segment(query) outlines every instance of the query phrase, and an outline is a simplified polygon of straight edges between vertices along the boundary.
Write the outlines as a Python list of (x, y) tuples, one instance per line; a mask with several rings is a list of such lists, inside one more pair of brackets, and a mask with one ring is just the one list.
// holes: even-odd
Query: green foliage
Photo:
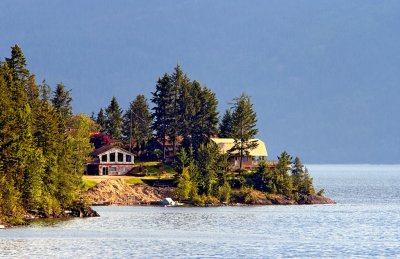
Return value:
[(242, 162), (244, 154), (248, 154), (250, 150), (251, 150), (257, 147), (258, 143), (252, 139), (257, 134), (258, 130), (256, 127), (257, 120), (255, 112), (249, 96), (243, 93), (240, 97), (234, 99), (232, 118), (232, 136), (236, 142), (230, 152), (238, 151), (240, 158), (240, 169), (242, 169)]
[(138, 95), (135, 100), (130, 103), (130, 107), (125, 113), (123, 119), (123, 134), (128, 142), (133, 138), (136, 143), (137, 151), (143, 150), (147, 143), (151, 137), (152, 133), (151, 126), (152, 119), (147, 100), (144, 95)]
[[(82, 179), (82, 181), (79, 186), (80, 189), (83, 190), (87, 190), (93, 187), (97, 184), (97, 182), (86, 179)], [(131, 183), (126, 180), (125, 180), (127, 183), (131, 184), (133, 183)]]
[(184, 168), (181, 175), (179, 176), (176, 190), (175, 195), (181, 200), (186, 200), (193, 199), (196, 195), (197, 197), (197, 188), (191, 179), (190, 176), (188, 168)]
[[(62, 82), (60, 82), (57, 86), (55, 91), (53, 94), (53, 98), (51, 99), (53, 106), (56, 110), (61, 119), (61, 122), (64, 124), (72, 115), (72, 108), (71, 104), (72, 100), (71, 94), (71, 90), (67, 90)], [(62, 126), (61, 131), (61, 132), (65, 130), (64, 126), (63, 128)]]
[[(93, 124), (87, 116), (81, 115), (72, 116), (72, 112), (70, 91), (65, 89), (64, 84), (58, 84), (50, 103), (50, 88), (44, 80), (42, 85), (37, 85), (34, 78), (25, 67), (26, 62), (21, 50), (15, 45), (12, 49), (12, 58), (6, 58), (6, 62), (0, 62), (0, 216), (0, 220), (15, 224), (22, 223), (27, 209), (34, 209), (49, 215), (57, 215), (74, 204), (79, 196), (79, 184), (88, 153), (92, 150), (89, 140), (89, 132), (94, 130)], [(69, 130), (65, 131), (68, 125)]]
[(117, 101), (116, 97), (114, 96), (106, 110), (106, 129), (105, 133), (111, 137), (113, 139), (121, 139), (122, 135), (122, 127), (123, 123), (122, 112)]
[(163, 146), (165, 146), (165, 140), (167, 136), (175, 143), (177, 135), (183, 137), (187, 142), (186, 149), (192, 144), (197, 156), (197, 151), (201, 144), (206, 144), (211, 136), (218, 133), (218, 113), (217, 108), (218, 102), (214, 93), (208, 87), (202, 87), (198, 81), (191, 81), (177, 64), (174, 71), (171, 75), (165, 74), (162, 78), (158, 79), (155, 92), (152, 93), (153, 97), (151, 100), (154, 104), (153, 113), (153, 128), (157, 138), (163, 142)]
[(102, 109), (101, 107), (98, 113), (96, 118), (96, 122), (100, 127), (100, 132), (102, 133), (106, 133), (107, 131), (107, 119), (104, 113), (103, 107)]
[(226, 110), (222, 118), (221, 122), (219, 126), (220, 130), (219, 136), (222, 138), (233, 138), (233, 123), (232, 114), (230, 110)]
[(232, 190), (228, 182), (226, 182), (221, 186), (219, 186), (218, 191), (218, 197), (221, 202), (229, 203), (230, 201)]

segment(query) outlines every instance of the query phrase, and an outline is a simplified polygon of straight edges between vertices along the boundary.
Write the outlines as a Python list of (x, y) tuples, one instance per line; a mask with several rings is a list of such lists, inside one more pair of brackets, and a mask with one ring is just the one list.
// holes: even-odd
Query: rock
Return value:
[(291, 205), (295, 204), (295, 201), (283, 195), (277, 194), (276, 195), (272, 195), (271, 194), (270, 199), (272, 203), (272, 204), (277, 205)]
[(5, 229), (5, 225), (0, 225), (0, 229)]
[(336, 204), (336, 202), (331, 199), (321, 195), (314, 194), (312, 195), (306, 195), (302, 197), (301, 198), (298, 203), (301, 204), (311, 204), (309, 205), (316, 204)]

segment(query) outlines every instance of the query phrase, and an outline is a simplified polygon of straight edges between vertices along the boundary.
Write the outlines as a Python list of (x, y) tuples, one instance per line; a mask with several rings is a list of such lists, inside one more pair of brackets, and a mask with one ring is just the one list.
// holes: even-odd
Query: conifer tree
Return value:
[(252, 140), (258, 132), (256, 125), (257, 121), (256, 114), (253, 108), (253, 105), (250, 100), (250, 96), (243, 94), (239, 97), (234, 99), (232, 118), (232, 135), (235, 141), (234, 147), (229, 151), (238, 151), (240, 158), (240, 170), (242, 170), (242, 163), (244, 154), (248, 154), (251, 150), (257, 147), (257, 142)]
[(60, 132), (64, 132), (65, 130), (65, 124), (68, 119), (72, 116), (72, 108), (71, 103), (73, 99), (72, 100), (71, 94), (71, 90), (67, 90), (65, 86), (61, 81), (56, 87), (55, 91), (53, 93), (53, 98), (51, 99), (53, 106), (56, 110), (61, 119), (62, 124), (60, 126)]
[(222, 138), (232, 138), (233, 136), (233, 127), (232, 123), (233, 123), (232, 119), (232, 115), (230, 109), (226, 110), (221, 120), (221, 122), (219, 126), (220, 131), (219, 136)]
[(163, 161), (166, 157), (165, 150), (165, 144), (167, 136), (171, 134), (170, 127), (172, 120), (172, 113), (173, 109), (172, 105), (173, 101), (173, 94), (171, 88), (171, 81), (169, 76), (165, 73), (163, 77), (158, 79), (155, 92), (152, 93), (152, 97), (151, 101), (154, 103), (153, 112), (153, 122), (152, 127), (155, 132), (155, 136), (162, 141), (163, 155)]
[(136, 141), (136, 145), (139, 151), (141, 147), (142, 150), (151, 137), (152, 133), (151, 126), (152, 119), (147, 100), (144, 95), (138, 95), (135, 100), (130, 103), (129, 109), (125, 112), (123, 126), (124, 135), (129, 142), (132, 138)]
[(21, 49), (18, 44), (15, 44), (11, 49), (11, 56), (10, 58), (6, 58), (6, 62), (9, 68), (12, 72), (13, 79), (17, 81), (26, 81), (30, 75), (29, 71), (26, 67), (26, 59)]
[(122, 127), (123, 123), (122, 112), (117, 101), (116, 97), (114, 96), (106, 110), (106, 134), (110, 136), (113, 139), (121, 139), (122, 135)]
[(104, 113), (103, 107), (102, 109), (101, 107), (97, 115), (96, 122), (100, 127), (100, 131), (101, 133), (105, 133), (106, 131), (107, 123), (107, 119)]

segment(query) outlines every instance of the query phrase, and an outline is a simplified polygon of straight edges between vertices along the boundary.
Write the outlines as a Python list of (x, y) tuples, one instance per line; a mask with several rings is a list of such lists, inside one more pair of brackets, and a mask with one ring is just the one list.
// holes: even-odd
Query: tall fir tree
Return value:
[(71, 90), (67, 90), (65, 86), (61, 81), (60, 83), (58, 83), (52, 97), (51, 101), (53, 105), (61, 119), (60, 129), (60, 133), (65, 131), (65, 124), (67, 120), (71, 118), (72, 114), (72, 107), (71, 103), (72, 101)]
[(240, 97), (234, 99), (232, 118), (232, 135), (235, 141), (231, 152), (235, 151), (239, 151), (240, 161), (240, 168), (242, 171), (243, 165), (243, 156), (248, 153), (253, 149), (257, 147), (257, 141), (252, 140), (258, 132), (258, 130), (256, 127), (257, 119), (256, 114), (254, 110), (249, 96), (243, 93)]
[(132, 139), (136, 142), (137, 151), (143, 150), (147, 143), (151, 137), (152, 133), (151, 126), (152, 119), (147, 100), (144, 95), (138, 95), (135, 100), (130, 103), (129, 109), (125, 112), (123, 120), (123, 133), (126, 139), (130, 142), (130, 147)]
[(119, 106), (119, 105), (115, 96), (114, 96), (106, 110), (106, 134), (108, 135), (113, 139), (120, 140), (122, 137), (122, 128), (123, 124), (122, 111)]
[(29, 70), (26, 67), (26, 59), (21, 49), (18, 44), (15, 44), (11, 49), (11, 56), (10, 58), (6, 58), (6, 62), (9, 68), (12, 72), (11, 71), (14, 80), (19, 81), (27, 81), (30, 74)]
[(219, 126), (219, 131), (220, 129), (219, 136), (222, 138), (232, 138), (233, 136), (233, 127), (232, 122), (233, 124), (232, 118), (232, 114), (230, 110), (228, 110), (230, 109), (226, 110), (221, 120), (221, 122)]
[(155, 137), (162, 141), (162, 153), (163, 161), (166, 157), (165, 145), (167, 137), (171, 134), (170, 127), (172, 121), (172, 117), (173, 105), (172, 107), (173, 100), (173, 96), (170, 77), (165, 73), (163, 77), (158, 79), (155, 92), (152, 93), (152, 98), (151, 100), (154, 104), (152, 116), (153, 118), (153, 122), (152, 127), (155, 132)]
[(98, 113), (96, 118), (96, 122), (100, 127), (100, 131), (101, 133), (105, 133), (106, 131), (107, 123), (107, 119), (105, 114), (103, 108), (100, 108), (99, 112)]

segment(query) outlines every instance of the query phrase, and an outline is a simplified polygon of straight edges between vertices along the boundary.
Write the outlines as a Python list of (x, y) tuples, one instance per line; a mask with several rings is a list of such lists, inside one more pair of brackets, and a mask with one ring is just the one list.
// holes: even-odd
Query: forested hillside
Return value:
[(35, 211), (47, 216), (58, 216), (75, 205), (79, 200), (79, 186), (88, 154), (93, 148), (89, 141), (90, 133), (96, 130), (96, 124), (86, 115), (72, 113), (71, 92), (60, 82), (53, 92), (44, 80), (40, 85), (36, 82), (35, 75), (28, 70), (25, 57), (20, 47), (16, 44), (12, 49), (10, 58), (5, 58), (0, 64), (0, 207), (0, 221), (16, 224), (22, 223), (27, 211)]

